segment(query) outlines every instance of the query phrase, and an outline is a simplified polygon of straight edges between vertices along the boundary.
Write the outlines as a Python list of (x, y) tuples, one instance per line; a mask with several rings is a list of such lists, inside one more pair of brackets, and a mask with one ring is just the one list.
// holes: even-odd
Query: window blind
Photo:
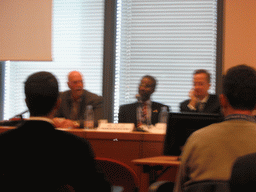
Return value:
[(68, 90), (67, 81), (67, 76), (70, 71), (77, 70), (83, 74), (84, 80), (84, 85), (86, 89), (97, 94), (102, 95), (102, 76), (103, 50), (104, 16), (104, 0), (75, 0), (53, 0), (52, 32), (52, 38), (53, 62), (6, 62), (5, 69), (5, 81), (4, 104), (4, 119), (8, 119), (13, 116), (27, 109), (26, 104), (25, 106), (24, 83), (28, 76), (37, 71), (48, 71), (53, 73), (59, 81), (60, 91)]
[(179, 103), (188, 98), (189, 91), (192, 87), (192, 79), (194, 70), (202, 68), (208, 70), (211, 74), (211, 86), (210, 93), (215, 93), (216, 65), (217, 20), (217, 0), (122, 0), (118, 0), (117, 7), (117, 24), (116, 47), (116, 75), (115, 102), (114, 107), (116, 112), (114, 115), (114, 121), (117, 122), (119, 105), (127, 104), (136, 101), (135, 95), (138, 91), (138, 87), (141, 77), (148, 74), (154, 76), (158, 82), (155, 93), (152, 96), (152, 100), (163, 103), (171, 107), (172, 111), (179, 112)]

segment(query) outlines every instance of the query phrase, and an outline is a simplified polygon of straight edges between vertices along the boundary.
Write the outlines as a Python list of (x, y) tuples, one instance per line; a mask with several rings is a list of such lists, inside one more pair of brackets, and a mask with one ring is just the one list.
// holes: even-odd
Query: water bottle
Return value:
[(94, 127), (94, 114), (92, 105), (88, 105), (87, 107), (86, 105), (85, 117), (84, 128), (89, 129), (95, 128)]
[(167, 125), (168, 117), (167, 106), (163, 106), (161, 109), (161, 111), (159, 115), (159, 123), (166, 123)]

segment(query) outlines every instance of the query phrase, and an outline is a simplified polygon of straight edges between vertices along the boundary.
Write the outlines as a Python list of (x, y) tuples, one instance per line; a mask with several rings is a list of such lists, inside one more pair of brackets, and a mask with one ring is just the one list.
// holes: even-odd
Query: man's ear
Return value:
[(226, 108), (228, 105), (228, 101), (227, 97), (223, 94), (222, 93), (219, 97), (219, 101), (222, 108)]

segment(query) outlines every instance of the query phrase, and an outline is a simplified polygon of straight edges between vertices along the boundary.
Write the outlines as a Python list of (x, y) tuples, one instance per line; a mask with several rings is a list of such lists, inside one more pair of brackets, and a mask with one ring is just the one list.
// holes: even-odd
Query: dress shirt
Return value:
[(81, 98), (76, 100), (71, 96), (71, 120), (77, 120), (78, 118), (78, 113), (80, 109), (81, 104), (80, 104), (82, 100)]
[(151, 116), (152, 106), (151, 108), (152, 104), (151, 100), (148, 100), (141, 105), (147, 105), (147, 114), (145, 118), (146, 118), (146, 122), (150, 122), (151, 125)]
[[(209, 99), (209, 95), (208, 95), (202, 99), (201, 101), (199, 98), (197, 103), (205, 103), (203, 104), (207, 103), (208, 99)], [(189, 104), (188, 103), (188, 108), (190, 108), (192, 110), (196, 111), (197, 110), (197, 106), (195, 107)]]

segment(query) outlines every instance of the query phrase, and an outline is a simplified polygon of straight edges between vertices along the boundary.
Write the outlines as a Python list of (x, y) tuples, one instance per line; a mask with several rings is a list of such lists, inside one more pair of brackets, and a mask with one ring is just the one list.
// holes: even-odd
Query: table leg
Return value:
[(140, 166), (141, 173), (140, 184), (139, 188), (139, 192), (147, 192), (150, 184), (149, 181), (150, 175), (149, 177), (149, 172), (144, 172), (143, 170), (143, 166)]

